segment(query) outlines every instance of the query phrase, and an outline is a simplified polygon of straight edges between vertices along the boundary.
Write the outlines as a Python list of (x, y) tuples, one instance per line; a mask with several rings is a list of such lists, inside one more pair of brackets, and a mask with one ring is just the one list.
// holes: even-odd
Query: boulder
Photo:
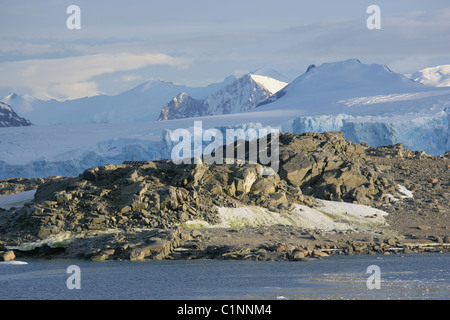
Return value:
[(303, 252), (299, 251), (294, 251), (291, 256), (291, 259), (294, 260), (301, 260), (305, 258), (305, 254)]
[(326, 253), (320, 250), (315, 250), (312, 252), (312, 256), (318, 258), (323, 257), (327, 257), (330, 256)]
[(258, 178), (253, 184), (251, 190), (251, 192), (258, 194), (260, 193), (265, 194), (275, 193), (276, 189), (276, 185), (268, 179), (264, 178)]
[(10, 250), (11, 251), (1, 252), (0, 253), (0, 261), (10, 261), (14, 260), (16, 256), (15, 255), (14, 251)]
[(267, 205), (272, 206), (276, 206), (280, 204), (287, 203), (288, 203), (288, 201), (286, 197), (286, 194), (282, 192), (280, 192), (270, 193), (269, 204)]

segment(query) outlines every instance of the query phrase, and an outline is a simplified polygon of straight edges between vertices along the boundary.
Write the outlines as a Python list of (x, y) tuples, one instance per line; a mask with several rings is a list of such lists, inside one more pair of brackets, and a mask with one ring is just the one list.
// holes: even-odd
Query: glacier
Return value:
[[(0, 131), (0, 160), (0, 179), (16, 177), (30, 178), (35, 177), (45, 177), (58, 175), (63, 176), (77, 176), (88, 168), (111, 164), (120, 164), (126, 161), (138, 161), (170, 159), (172, 148), (179, 142), (171, 140), (171, 133), (179, 127), (166, 128), (162, 126), (152, 130), (150, 123), (144, 123), (133, 126), (129, 132), (117, 130), (119, 126), (111, 124), (106, 126), (97, 124), (77, 126), (71, 126), (72, 139), (62, 138), (68, 144), (73, 148), (58, 143), (58, 130), (64, 131), (65, 126), (51, 126), (31, 127), (28, 134), (10, 131), (6, 136), (4, 131)], [(253, 128), (260, 139), (259, 129), (266, 129), (269, 133), (272, 128), (258, 123), (247, 123), (241, 125), (213, 126), (225, 135), (227, 129), (242, 129), (246, 131)], [(30, 144), (28, 138), (34, 134), (45, 145), (49, 144), (55, 147), (47, 149), (38, 144), (36, 145)], [(3, 147), (8, 139), (15, 140), (17, 148), (12, 148), (8, 151)], [(90, 139), (90, 133), (97, 132), (97, 141)], [(202, 150), (211, 142), (203, 141)], [(191, 140), (192, 151), (194, 147), (194, 141)], [(185, 126), (192, 131), (192, 127)], [(102, 138), (117, 136), (114, 138)], [(203, 130), (210, 128), (206, 126)], [(159, 137), (155, 136), (160, 133)]]
[[(118, 164), (131, 160), (158, 160), (170, 158), (172, 149), (176, 143), (170, 139), (170, 133), (178, 127), (166, 128), (162, 127), (152, 128), (151, 123), (146, 123), (135, 127), (126, 134), (120, 134), (116, 125), (111, 124), (103, 126), (102, 134), (108, 138), (89, 142), (89, 137), (83, 129), (88, 125), (77, 127), (80, 131), (72, 137), (73, 143), (66, 141), (73, 148), (57, 145), (54, 135), (57, 130), (52, 126), (32, 127), (29, 134), (19, 134), (8, 129), (10, 133), (5, 135), (5, 130), (0, 131), (0, 144), (2, 148), (0, 152), (0, 179), (15, 177), (44, 177), (56, 175), (67, 176), (77, 176), (88, 168), (110, 164)], [(450, 107), (432, 116), (406, 118), (400, 117), (396, 119), (376, 117), (357, 117), (345, 114), (299, 117), (292, 120), (285, 120), (278, 126), (271, 126), (265, 121), (224, 126), (217, 124), (209, 127), (215, 127), (224, 133), (226, 129), (241, 129), (245, 131), (251, 128), (257, 130), (265, 128), (269, 131), (277, 128), (282, 132), (302, 133), (307, 132), (342, 131), (347, 139), (357, 143), (366, 142), (372, 146), (402, 143), (407, 148), (414, 150), (420, 150), (435, 156), (443, 154), (450, 149)], [(33, 129), (38, 129), (40, 141), (55, 148), (45, 149), (33, 144), (32, 135)], [(14, 152), (12, 148), (7, 152), (3, 146), (12, 142), (18, 142), (25, 149), (20, 152)], [(192, 119), (184, 119), (185, 128), (192, 127)], [(210, 117), (210, 122), (214, 123), (217, 119)], [(59, 130), (63, 131), (65, 126), (58, 126)], [(148, 130), (149, 135), (140, 134)], [(88, 126), (99, 126), (97, 123)], [(203, 148), (208, 144), (204, 142)]]
[(436, 156), (441, 155), (450, 149), (450, 108), (446, 108), (434, 116), (410, 117), (399, 117), (394, 119), (389, 117), (356, 117), (345, 114), (339, 114), (335, 116), (326, 115), (320, 116), (301, 117), (285, 122), (282, 128), (281, 132), (290, 132), (300, 134), (308, 132), (341, 131), (348, 140), (356, 143), (360, 143), (364, 142), (371, 146), (376, 147), (392, 144), (402, 143), (404, 147), (416, 151), (423, 151), (428, 154)]

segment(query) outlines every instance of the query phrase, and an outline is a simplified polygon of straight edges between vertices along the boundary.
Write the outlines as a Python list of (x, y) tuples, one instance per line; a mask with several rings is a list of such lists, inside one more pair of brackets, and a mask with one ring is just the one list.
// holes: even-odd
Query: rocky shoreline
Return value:
[(0, 260), (8, 261), (16, 257), (77, 258), (93, 260), (202, 259), (285, 260), (301, 261), (333, 254), (382, 254), (434, 252), (448, 252), (450, 245), (449, 217), (450, 199), (450, 155), (435, 157), (405, 149), (401, 144), (374, 148), (349, 142), (339, 133), (279, 134), (280, 160), (278, 174), (266, 175), (268, 169), (260, 164), (248, 162), (222, 165), (192, 164), (176, 165), (170, 161), (132, 162), (89, 169), (77, 177), (51, 177), (44, 179), (11, 179), (0, 181), (0, 197), (36, 189), (35, 196), (18, 208), (0, 209)]

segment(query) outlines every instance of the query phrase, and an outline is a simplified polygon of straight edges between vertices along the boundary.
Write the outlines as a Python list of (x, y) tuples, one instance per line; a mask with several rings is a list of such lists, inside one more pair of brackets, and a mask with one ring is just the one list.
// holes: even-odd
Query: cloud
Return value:
[(0, 53), (19, 53), (23, 55), (32, 55), (50, 53), (52, 53), (56, 50), (52, 46), (48, 44), (44, 44), (29, 42), (18, 41), (9, 39), (1, 39)]
[(140, 75), (134, 74), (127, 74), (129, 75), (124, 75), (121, 80), (125, 82), (129, 82), (142, 81), (146, 80), (145, 78)]
[(91, 79), (97, 76), (123, 71), (129, 71), (153, 65), (165, 65), (183, 68), (190, 63), (185, 59), (172, 57), (165, 54), (143, 54), (139, 55), (126, 53), (118, 54), (96, 54), (81, 56), (56, 59), (35, 59), (0, 63), (0, 74), (8, 76), (0, 77), (0, 87), (17, 88), (30, 91), (33, 96), (43, 99), (53, 98), (62, 100), (67, 99), (72, 99), (100, 94), (97, 88), (97, 84)]

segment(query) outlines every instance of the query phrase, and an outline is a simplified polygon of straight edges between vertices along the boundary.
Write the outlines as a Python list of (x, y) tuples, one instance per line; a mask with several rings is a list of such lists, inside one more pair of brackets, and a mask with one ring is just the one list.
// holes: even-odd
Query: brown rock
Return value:
[(14, 251), (5, 251), (7, 252), (0, 253), (0, 261), (11, 261), (15, 259), (15, 256)]
[(298, 247), (293, 250), (294, 252), (297, 251), (303, 253), (306, 257), (309, 253), (309, 251), (303, 248)]
[(298, 251), (294, 251), (292, 255), (292, 259), (295, 260), (297, 260), (305, 258), (305, 254), (302, 252)]
[(312, 254), (313, 257), (327, 257), (330, 256), (326, 253), (322, 251), (318, 250), (314, 250)]
[(395, 246), (396, 244), (396, 243), (395, 239), (391, 238), (390, 237), (387, 241), (387, 244), (391, 246)]

